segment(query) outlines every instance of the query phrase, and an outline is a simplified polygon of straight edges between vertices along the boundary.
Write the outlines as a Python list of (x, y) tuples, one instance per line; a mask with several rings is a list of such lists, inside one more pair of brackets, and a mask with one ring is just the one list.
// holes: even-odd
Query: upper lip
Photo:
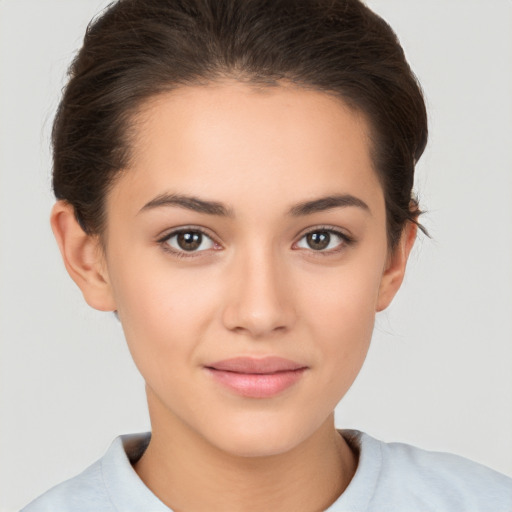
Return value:
[(223, 360), (210, 364), (206, 365), (206, 368), (237, 373), (256, 374), (264, 374), (305, 369), (305, 365), (281, 357), (273, 356), (262, 357), (264, 358), (246, 357), (237, 357)]

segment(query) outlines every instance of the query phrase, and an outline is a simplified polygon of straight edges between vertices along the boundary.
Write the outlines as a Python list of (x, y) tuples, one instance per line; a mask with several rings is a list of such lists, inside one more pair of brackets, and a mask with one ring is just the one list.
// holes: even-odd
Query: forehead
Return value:
[(334, 192), (382, 195), (371, 157), (367, 123), (363, 116), (332, 95), (288, 85), (258, 88), (233, 81), (194, 87), (185, 87), (153, 98), (145, 103), (136, 118), (130, 168), (123, 174), (118, 192), (132, 188), (134, 206), (165, 192), (212, 196), (216, 199), (230, 204), (242, 199), (244, 205), (254, 202), (292, 203), (310, 196), (324, 195)]

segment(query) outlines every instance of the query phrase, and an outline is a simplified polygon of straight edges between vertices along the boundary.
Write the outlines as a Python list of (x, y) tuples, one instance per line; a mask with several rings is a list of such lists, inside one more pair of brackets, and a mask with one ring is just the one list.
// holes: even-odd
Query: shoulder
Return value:
[(373, 493), (368, 504), (368, 511), (375, 510), (379, 512), (405, 510), (409, 512), (419, 511), (452, 512), (468, 511), (477, 512), (481, 511), (506, 512), (512, 511), (512, 479), (480, 464), (456, 455), (445, 453), (428, 451), (402, 443), (386, 443), (379, 441), (364, 433), (349, 431), (348, 435), (360, 450), (360, 469), (373, 479)]
[(150, 437), (149, 433), (125, 435), (116, 438), (104, 456), (80, 474), (54, 487), (25, 507), (21, 512), (131, 512), (135, 510), (149, 510), (156, 512), (169, 512), (168, 508), (154, 496), (139, 478), (132, 466), (133, 462), (138, 460), (148, 445)]
[(102, 461), (99, 460), (78, 475), (68, 480), (57, 485), (49, 490), (25, 507), (21, 512), (38, 512), (73, 511), (78, 512), (95, 510), (97, 512), (112, 512), (115, 510), (111, 504), (103, 481), (102, 468)]
[[(512, 510), (512, 479), (482, 465), (459, 456), (447, 453), (428, 451), (405, 444), (399, 443), (381, 443), (383, 471), (387, 476), (386, 480), (395, 487), (401, 488), (405, 486), (410, 490), (424, 491), (429, 494), (431, 500), (441, 503), (453, 503), (455, 510), (475, 509), (478, 504), (483, 509), (489, 510), (490, 502), (496, 506), (492, 510)], [(468, 506), (461, 509), (454, 505)]]

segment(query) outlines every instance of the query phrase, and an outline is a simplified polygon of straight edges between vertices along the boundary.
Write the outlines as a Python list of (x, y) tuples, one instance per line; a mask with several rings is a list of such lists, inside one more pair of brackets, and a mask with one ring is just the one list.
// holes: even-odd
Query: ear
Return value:
[(408, 222), (404, 228), (399, 242), (395, 249), (389, 255), (381, 281), (379, 291), (376, 310), (378, 312), (387, 308), (402, 284), (409, 255), (416, 239), (417, 229), (417, 225), (412, 222)]
[(104, 255), (98, 235), (89, 235), (85, 233), (75, 218), (73, 206), (64, 201), (57, 201), (52, 210), (50, 220), (52, 229), (57, 242), (66, 268), (70, 276), (79, 287), (86, 301), (91, 307), (103, 311), (115, 311), (116, 307), (108, 277)]

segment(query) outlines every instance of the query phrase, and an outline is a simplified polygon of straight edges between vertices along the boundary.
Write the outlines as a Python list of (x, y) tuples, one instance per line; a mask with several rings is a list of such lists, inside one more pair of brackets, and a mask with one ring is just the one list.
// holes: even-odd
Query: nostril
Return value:
[(255, 257), (254, 252), (239, 260), (240, 266), (236, 269), (232, 268), (230, 287), (229, 293), (224, 296), (225, 302), (223, 306), (222, 319), (225, 327), (231, 331), (240, 334), (246, 334), (255, 338), (284, 333), (294, 324), (296, 316), (294, 312), (293, 298), (283, 279), (284, 272), (279, 272), (279, 263), (269, 258), (268, 254)]

